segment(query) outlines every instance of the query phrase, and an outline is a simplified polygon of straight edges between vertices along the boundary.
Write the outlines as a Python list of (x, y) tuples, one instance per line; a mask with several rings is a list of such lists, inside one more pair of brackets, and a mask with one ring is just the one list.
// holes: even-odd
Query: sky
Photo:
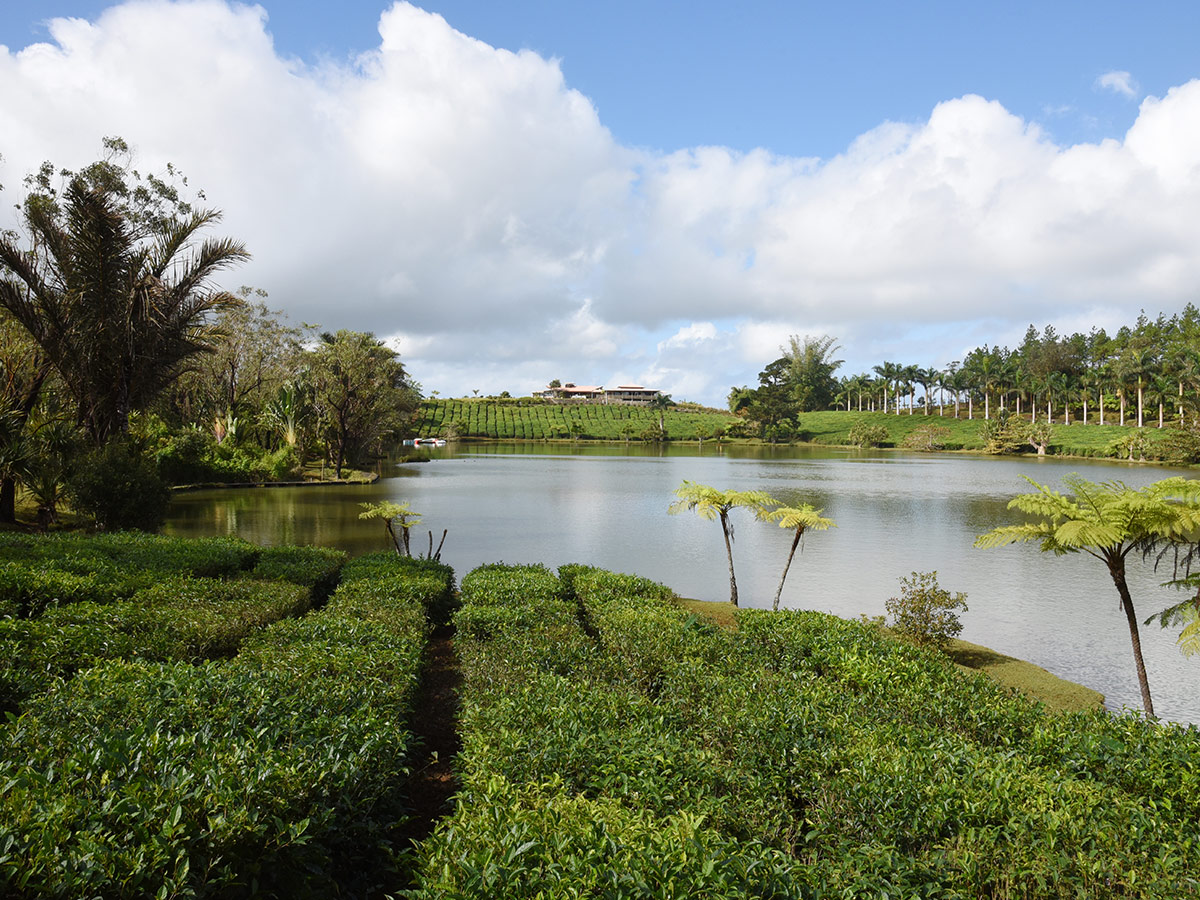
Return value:
[(225, 215), (214, 233), (243, 239), (254, 260), (222, 278), (224, 286), (254, 285), (295, 322), (371, 331), (392, 343), (428, 394), (527, 394), (555, 378), (580, 384), (643, 384), (685, 399), (722, 407), (731, 386), (751, 384), (792, 335), (833, 335), (848, 375), (887, 361), (942, 367), (984, 342), (1016, 346), (1030, 323), (1065, 333), (1130, 324), (1140, 312), (1172, 314), (1200, 295), (1200, 3), (1118, 3), (652, 2), (561, 3), (548, 0), (231, 4), (223, 0), (99, 2), (6, 0), (0, 35), (0, 227), (13, 226), (23, 177), (45, 160), (76, 168), (101, 156), (101, 138), (118, 134), (132, 146), (139, 171), (162, 171), (170, 161)]

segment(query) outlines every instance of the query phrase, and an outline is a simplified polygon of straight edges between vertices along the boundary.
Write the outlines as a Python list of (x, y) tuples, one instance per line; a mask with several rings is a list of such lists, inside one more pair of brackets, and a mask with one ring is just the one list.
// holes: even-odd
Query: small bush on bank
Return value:
[(881, 424), (874, 424), (863, 422), (857, 422), (851, 427), (848, 437), (848, 441), (851, 445), (866, 448), (884, 446), (890, 442), (890, 434), (887, 428)]
[(944, 650), (961, 632), (963, 627), (958, 617), (958, 611), (967, 611), (966, 594), (961, 592), (952, 594), (938, 585), (936, 571), (926, 573), (913, 572), (910, 576), (901, 578), (901, 594), (886, 601), (885, 607), (892, 620), (892, 627), (897, 633), (918, 645)]

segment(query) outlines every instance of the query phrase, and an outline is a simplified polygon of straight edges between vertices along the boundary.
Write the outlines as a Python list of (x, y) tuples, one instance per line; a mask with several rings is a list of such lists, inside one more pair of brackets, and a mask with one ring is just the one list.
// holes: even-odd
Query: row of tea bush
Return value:
[[(407, 726), (429, 623), (426, 610), (440, 608), (453, 590), (452, 572), (445, 566), (413, 565), (383, 555), (347, 564), (334, 596), (317, 611), (247, 630), (234, 657), (199, 662), (150, 660), (143, 644), (130, 659), (109, 659), (50, 685), (0, 732), (0, 895), (7, 897), (317, 897), (370, 895), (402, 876), (396, 837), (408, 817), (406, 791), (415, 745)], [(319, 560), (263, 551), (254, 561), (316, 583), (324, 578)], [(194, 608), (223, 602), (212, 595), (192, 597)], [(213, 586), (239, 596), (241, 581)], [(121, 601), (96, 609), (125, 612)], [(162, 584), (167, 595), (175, 584), (201, 586), (195, 581)], [(54, 612), (73, 615), (81, 606), (64, 606)], [(247, 581), (251, 593), (265, 586)], [(165, 611), (160, 603), (146, 618)]]
[(738, 611), (736, 631), (721, 630), (680, 610), (663, 587), (583, 567), (565, 567), (561, 579), (542, 567), (489, 566), (464, 577), (457, 644), (464, 664), (462, 790), (455, 810), (421, 851), (417, 896), (496, 897), (1162, 897), (1195, 896), (1200, 886), (1200, 732), (1102, 713), (1055, 715), (926, 651), (900, 644), (867, 625), (813, 612)]

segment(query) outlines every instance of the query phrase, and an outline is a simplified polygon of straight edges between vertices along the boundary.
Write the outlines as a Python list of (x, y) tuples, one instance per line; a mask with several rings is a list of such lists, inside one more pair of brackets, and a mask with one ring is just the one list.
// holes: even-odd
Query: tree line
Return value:
[[(26, 179), (18, 229), (0, 234), (0, 522), (15, 523), (18, 487), (32, 494), (42, 525), (53, 523), (62, 499), (116, 527), (154, 523), (165, 511), (167, 482), (295, 478), (307, 460), (321, 458), (340, 476), (344, 466), (362, 461), (401, 431), (421, 396), (396, 352), (370, 333), (293, 326), (264, 303), (265, 293), (246, 287), (235, 293), (217, 287), (216, 276), (250, 258), (241, 241), (205, 236), (222, 215), (187, 196), (187, 180), (170, 165), (162, 175), (138, 173), (126, 142), (108, 137), (103, 158), (76, 172), (46, 164)], [(114, 516), (124, 506), (143, 511), (147, 522)]]
[(840, 348), (832, 337), (791, 337), (781, 356), (760, 372), (758, 388), (734, 387), (729, 394), (730, 410), (756, 423), (764, 440), (788, 439), (797, 432), (799, 413), (823, 408), (912, 414), (917, 411), (991, 420), (998, 410), (1036, 422), (1155, 426), (1193, 427), (1200, 404), (1200, 311), (1190, 302), (1180, 313), (1151, 319), (1144, 313), (1111, 336), (1101, 327), (1063, 337), (1051, 325), (1039, 330), (1031, 323), (1019, 347), (982, 345), (940, 368), (885, 361), (860, 374), (836, 377), (843, 360), (832, 358)]

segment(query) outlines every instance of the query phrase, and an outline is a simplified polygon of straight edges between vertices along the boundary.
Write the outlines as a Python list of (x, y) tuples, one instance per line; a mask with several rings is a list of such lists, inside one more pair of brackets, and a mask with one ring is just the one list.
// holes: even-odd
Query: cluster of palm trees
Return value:
[(935, 407), (942, 416), (953, 408), (953, 415), (990, 419), (998, 407), (1035, 420), (1147, 426), (1181, 424), (1200, 399), (1200, 311), (1189, 304), (1180, 314), (1151, 321), (1142, 315), (1134, 327), (1123, 328), (1111, 339), (1101, 330), (1059, 338), (1050, 327), (1040, 334), (1031, 326), (1020, 348), (982, 346), (940, 369), (884, 361), (870, 372), (841, 378), (835, 404), (840, 408), (912, 414), (919, 404), (926, 415)]

